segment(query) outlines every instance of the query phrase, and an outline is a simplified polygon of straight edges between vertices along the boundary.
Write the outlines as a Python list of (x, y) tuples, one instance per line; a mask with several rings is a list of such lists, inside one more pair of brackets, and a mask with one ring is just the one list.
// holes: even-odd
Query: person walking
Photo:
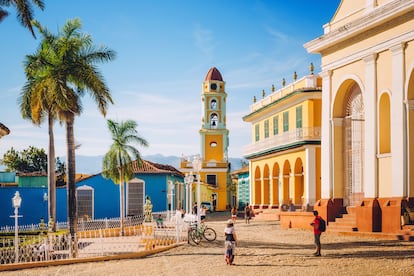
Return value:
[(249, 203), (247, 203), (244, 210), (245, 219), (245, 223), (248, 224), (250, 223), (251, 215), (251, 209), (249, 205)]
[(234, 206), (231, 210), (231, 216), (233, 223), (235, 223), (237, 218), (237, 210)]
[(316, 248), (316, 250), (313, 255), (316, 256), (321, 256), (321, 245), (320, 238), (322, 233), (319, 228), (320, 222), (321, 217), (319, 216), (318, 211), (315, 210), (313, 211), (314, 219), (311, 224), (311, 226), (313, 226), (314, 237), (314, 241)]
[(234, 259), (235, 251), (237, 244), (237, 237), (233, 222), (233, 220), (229, 219), (224, 230), (225, 242), (225, 259), (227, 264), (229, 265), (233, 265)]

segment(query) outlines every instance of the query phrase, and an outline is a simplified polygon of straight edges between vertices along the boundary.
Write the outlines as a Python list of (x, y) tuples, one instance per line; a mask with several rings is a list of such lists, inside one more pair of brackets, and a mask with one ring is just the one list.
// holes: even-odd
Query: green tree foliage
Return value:
[[(52, 113), (60, 122), (64, 122), (66, 127), (67, 161), (67, 170), (66, 175), (68, 191), (68, 221), (70, 234), (75, 237), (77, 222), (76, 207), (75, 164), (75, 149), (74, 126), (75, 116), (81, 115), (82, 107), (81, 99), (87, 92), (96, 103), (101, 113), (105, 116), (108, 104), (113, 103), (111, 95), (102, 75), (95, 64), (110, 61), (115, 58), (115, 52), (103, 46), (95, 47), (92, 36), (81, 32), (81, 19), (68, 20), (56, 36), (38, 22), (32, 24), (38, 29), (43, 38), (37, 54), (33, 55), (33, 59), (29, 56), (25, 74), (29, 75), (27, 86), (31, 87), (28, 90), (29, 102), (33, 103), (32, 107), (44, 109), (53, 107)], [(47, 95), (41, 96), (45, 89), (47, 90)], [(32, 111), (32, 115), (41, 113)], [(74, 257), (73, 252), (70, 257)]]
[(47, 156), (44, 149), (39, 149), (33, 146), (28, 147), (30, 148), (24, 150), (20, 152), (14, 149), (13, 147), (4, 154), (2, 159), (0, 159), (0, 163), (6, 167), (6, 171), (10, 171), (23, 172), (27, 173), (30, 172), (47, 171)]
[(42, 0), (30, 0), (32, 1), (24, 0), (0, 0), (0, 22), (6, 17), (10, 14), (4, 8), (12, 7), (16, 8), (17, 13), (17, 17), (20, 22), (24, 27), (28, 28), (34, 37), (36, 37), (32, 27), (33, 14), (33, 10), (31, 2), (42, 10), (44, 9), (44, 4)]
[(103, 177), (112, 179), (115, 183), (119, 183), (120, 191), (120, 203), (121, 233), (123, 236), (124, 232), (123, 228), (124, 224), (123, 222), (125, 217), (124, 206), (124, 183), (134, 177), (132, 165), (132, 161), (135, 159), (138, 164), (142, 163), (140, 151), (134, 145), (148, 146), (148, 142), (143, 138), (138, 135), (136, 122), (132, 120), (126, 120), (128, 121), (118, 123), (111, 120), (107, 120), (107, 124), (112, 138), (112, 144), (109, 151), (105, 154), (103, 162)]

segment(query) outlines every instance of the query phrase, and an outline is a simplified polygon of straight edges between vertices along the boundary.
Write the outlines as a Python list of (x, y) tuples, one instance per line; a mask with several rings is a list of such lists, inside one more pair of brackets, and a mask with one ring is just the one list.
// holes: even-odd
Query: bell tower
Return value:
[(216, 210), (226, 210), (226, 207), (230, 204), (227, 190), (227, 186), (229, 171), (228, 153), (229, 137), (228, 139), (229, 131), (226, 127), (226, 99), (227, 95), (225, 91), (225, 83), (220, 72), (217, 68), (212, 67), (208, 72), (203, 83), (201, 99), (202, 103), (202, 126), (199, 131), (201, 140), (201, 153), (203, 160), (203, 171), (201, 175), (203, 180), (208, 186), (211, 191), (211, 201)]

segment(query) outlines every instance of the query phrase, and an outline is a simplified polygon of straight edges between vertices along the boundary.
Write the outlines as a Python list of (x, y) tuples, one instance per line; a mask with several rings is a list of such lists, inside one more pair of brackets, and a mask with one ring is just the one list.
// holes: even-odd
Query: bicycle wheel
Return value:
[(189, 233), (189, 235), (191, 239), (195, 244), (199, 244), (201, 240), (201, 236), (197, 229), (191, 229)]
[(204, 238), (208, 241), (214, 241), (216, 238), (216, 233), (214, 229), (208, 227), (206, 228), (205, 229), (203, 233)]

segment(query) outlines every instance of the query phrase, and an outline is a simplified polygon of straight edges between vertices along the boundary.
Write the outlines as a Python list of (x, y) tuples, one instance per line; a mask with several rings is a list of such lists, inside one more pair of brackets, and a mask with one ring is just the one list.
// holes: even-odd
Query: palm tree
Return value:
[[(49, 221), (56, 222), (56, 180), (55, 157), (54, 134), (53, 125), (58, 113), (58, 105), (55, 104), (53, 97), (53, 92), (49, 87), (47, 72), (47, 67), (43, 65), (47, 63), (48, 55), (53, 54), (49, 49), (50, 47), (48, 39), (43, 39), (39, 48), (34, 55), (27, 55), (24, 62), (27, 81), (22, 90), (20, 97), (18, 101), (20, 106), (21, 113), (23, 118), (31, 120), (35, 125), (40, 125), (47, 117), (49, 132), (48, 161), (48, 213)], [(56, 231), (55, 222), (52, 225), (52, 231)]]
[(119, 183), (120, 199), (120, 231), (121, 235), (124, 235), (124, 219), (125, 215), (124, 208), (125, 207), (124, 200), (124, 183), (134, 177), (132, 165), (133, 158), (138, 164), (142, 163), (140, 152), (134, 147), (134, 144), (148, 147), (148, 142), (143, 138), (139, 136), (136, 129), (137, 125), (136, 121), (129, 120), (118, 123), (111, 120), (107, 120), (107, 125), (112, 137), (113, 142), (108, 152), (105, 154), (103, 162), (103, 177), (112, 179), (114, 183)]
[(67, 173), (68, 207), (68, 220), (70, 234), (74, 237), (77, 225), (76, 205), (75, 166), (75, 151), (74, 126), (75, 116), (81, 114), (82, 109), (81, 102), (81, 98), (86, 92), (90, 94), (92, 99), (96, 102), (101, 113), (105, 116), (108, 104), (113, 102), (108, 88), (101, 73), (99, 71), (95, 64), (101, 62), (106, 62), (115, 58), (115, 52), (103, 46), (99, 47), (94, 46), (92, 37), (88, 34), (82, 34), (80, 31), (82, 25), (80, 19), (68, 20), (57, 35), (52, 34), (45, 28), (35, 21), (33, 23), (43, 37), (42, 49), (46, 54), (41, 56), (42, 58), (33, 63), (34, 66), (28, 69), (34, 71), (30, 74), (35, 78), (33, 88), (47, 90), (46, 103), (53, 105), (53, 111), (60, 122), (64, 122), (66, 127), (67, 157)]
[(44, 4), (42, 0), (30, 0), (32, 1), (24, 0), (1, 0), (0, 3), (0, 23), (5, 17), (9, 16), (7, 11), (2, 8), (4, 7), (8, 7), (13, 6), (16, 8), (17, 12), (17, 16), (19, 20), (23, 26), (29, 29), (33, 36), (34, 37), (36, 38), (32, 25), (33, 15), (33, 11), (32, 6), (30, 2), (32, 2), (38, 7), (42, 10), (44, 9)]

